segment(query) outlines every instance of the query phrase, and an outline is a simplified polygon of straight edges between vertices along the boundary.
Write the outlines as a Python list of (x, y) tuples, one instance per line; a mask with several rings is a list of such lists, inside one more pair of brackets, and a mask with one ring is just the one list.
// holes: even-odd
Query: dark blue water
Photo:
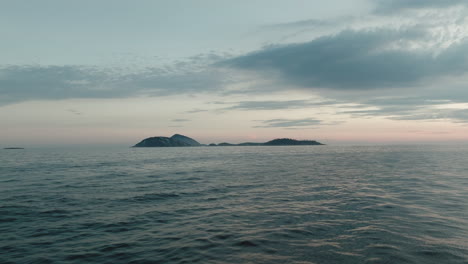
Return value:
[(385, 146), (363, 147), (297, 146), (293, 147), (224, 147), (170, 148), (50, 149), (0, 150), (0, 263), (468, 263), (468, 146)]

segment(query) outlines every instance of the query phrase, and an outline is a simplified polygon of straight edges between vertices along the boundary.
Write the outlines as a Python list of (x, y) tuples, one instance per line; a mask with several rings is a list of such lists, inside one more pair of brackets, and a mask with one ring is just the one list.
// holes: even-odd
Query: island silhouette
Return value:
[(22, 147), (6, 147), (2, 149), (11, 150), (16, 150), (25, 149)]
[(132, 147), (186, 147), (209, 146), (288, 146), (311, 145), (325, 145), (321, 143), (314, 140), (298, 140), (287, 138), (282, 138), (274, 139), (270, 141), (262, 143), (247, 142), (238, 144), (234, 144), (225, 142), (217, 144), (213, 143), (208, 145), (202, 144), (195, 140), (189, 137), (179, 134), (175, 134), (170, 137), (159, 136), (155, 137), (151, 137), (144, 139)]

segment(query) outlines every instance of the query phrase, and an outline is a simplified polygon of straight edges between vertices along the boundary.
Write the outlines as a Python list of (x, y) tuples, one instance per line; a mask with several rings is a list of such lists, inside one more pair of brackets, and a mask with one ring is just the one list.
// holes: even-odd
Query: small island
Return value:
[(133, 146), (134, 147), (186, 147), (209, 146), (213, 147), (216, 146), (280, 146), (294, 146), (317, 145), (325, 145), (321, 143), (314, 140), (298, 140), (286, 138), (280, 138), (269, 141), (264, 143), (260, 143), (248, 142), (237, 144), (233, 144), (225, 142), (217, 144), (213, 143), (206, 145), (202, 144), (195, 140), (189, 137), (180, 134), (176, 134), (170, 137), (159, 136), (157, 137), (150, 137), (145, 139)]
[(146, 138), (137, 144), (132, 147), (184, 147), (201, 146), (203, 145), (193, 139), (179, 134), (176, 134), (170, 137), (164, 137), (162, 136)]
[(19, 147), (6, 147), (3, 149), (10, 150), (16, 150), (23, 149), (25, 148)]

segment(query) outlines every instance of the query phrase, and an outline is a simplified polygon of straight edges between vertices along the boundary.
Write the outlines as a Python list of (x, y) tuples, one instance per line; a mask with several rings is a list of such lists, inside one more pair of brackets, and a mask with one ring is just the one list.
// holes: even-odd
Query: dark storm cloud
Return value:
[[(420, 41), (428, 41), (431, 37), (423, 27), (398, 30), (379, 29), (356, 31), (344, 31), (336, 35), (326, 36), (304, 43), (268, 47), (256, 52), (223, 61), (218, 65), (263, 73), (271, 78), (275, 77), (284, 83), (307, 87), (318, 87), (345, 90), (381, 89), (391, 87), (402, 87), (415, 85), (426, 79), (434, 79), (445, 76), (466, 73), (468, 69), (467, 57), (468, 51), (467, 42), (454, 44), (437, 55), (431, 50), (413, 50), (405, 49), (405, 42)], [(392, 45), (399, 45), (399, 48), (393, 48)]]
[(318, 125), (322, 124), (322, 121), (320, 120), (315, 119), (311, 118), (306, 118), (304, 119), (275, 119), (265, 120), (261, 121), (263, 124), (259, 126), (256, 126), (256, 128), (270, 128), (275, 127), (279, 128), (300, 127), (318, 126)]
[(456, 5), (463, 4), (467, 4), (466, 0), (374, 0), (376, 5), (375, 13), (379, 14), (392, 13), (407, 9), (433, 8), (444, 8)]

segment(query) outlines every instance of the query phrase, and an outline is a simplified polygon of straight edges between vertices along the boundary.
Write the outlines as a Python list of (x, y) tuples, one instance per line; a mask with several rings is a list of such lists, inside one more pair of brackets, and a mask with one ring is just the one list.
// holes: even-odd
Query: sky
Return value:
[(98, 0), (46, 0), (40, 1), (0, 0), (0, 146), (90, 145), (101, 144), (132, 145), (149, 136), (170, 136), (176, 133), (187, 135), (203, 143), (265, 141), (282, 137), (317, 140), (326, 144), (360, 143), (378, 144), (395, 143), (468, 142), (468, 2), (461, 0), (331, 0), (327, 1), (297, 0), (278, 1), (264, 0), (235, 1), (219, 0), (184, 1), (180, 0)]

